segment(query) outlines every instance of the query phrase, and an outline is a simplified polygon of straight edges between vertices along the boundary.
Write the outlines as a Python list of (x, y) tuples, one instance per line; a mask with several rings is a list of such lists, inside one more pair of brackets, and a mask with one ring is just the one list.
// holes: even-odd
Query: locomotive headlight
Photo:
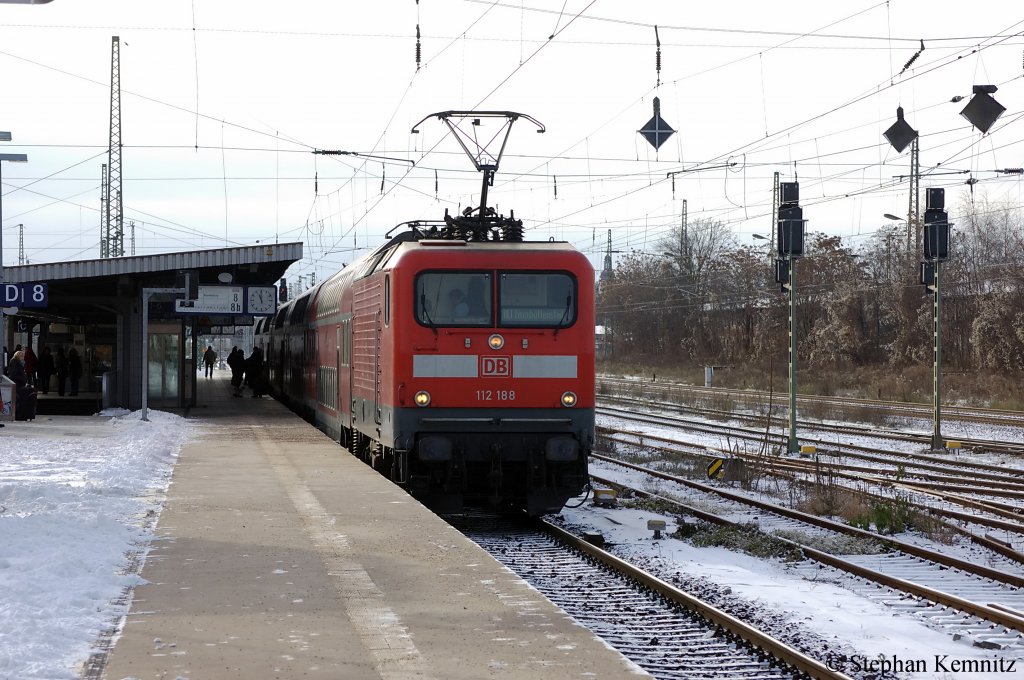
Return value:
[(565, 407), (571, 407), (575, 405), (577, 401), (577, 396), (572, 391), (566, 391), (561, 396), (561, 404)]
[(429, 405), (431, 400), (430, 394), (426, 391), (421, 390), (415, 393), (414, 398), (414, 402), (417, 406), (424, 407)]
[(488, 343), (491, 349), (496, 350), (501, 349), (504, 345), (504, 339), (502, 335), (498, 334), (492, 334), (488, 339)]

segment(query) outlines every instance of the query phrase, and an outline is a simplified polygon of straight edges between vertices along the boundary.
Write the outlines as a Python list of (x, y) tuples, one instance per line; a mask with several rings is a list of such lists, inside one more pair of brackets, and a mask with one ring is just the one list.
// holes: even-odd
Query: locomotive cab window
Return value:
[(559, 328), (571, 326), (576, 322), (578, 297), (576, 280), (571, 274), (564, 272), (502, 272), (499, 276), (500, 286), (499, 325), (503, 327), (550, 327)]
[(415, 301), (416, 319), (421, 324), (429, 326), (443, 326), (488, 327), (493, 325), (492, 303), (493, 277), (492, 272), (466, 271), (422, 272), (415, 281)]

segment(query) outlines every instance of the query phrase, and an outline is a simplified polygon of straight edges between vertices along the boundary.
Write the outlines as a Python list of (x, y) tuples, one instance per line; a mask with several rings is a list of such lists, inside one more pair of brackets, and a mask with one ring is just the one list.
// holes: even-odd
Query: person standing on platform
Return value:
[(13, 361), (14, 355), (22, 352), (22, 346), (20, 343), (15, 345), (14, 352), (8, 356), (5, 347), (5, 362), (3, 366), (3, 370), (4, 374), (9, 376), (9, 372), (11, 363)]
[(69, 350), (68, 357), (68, 374), (70, 381), (70, 391), (69, 396), (78, 396), (79, 384), (82, 373), (82, 365), (81, 360), (76, 349), (73, 347)]
[(54, 360), (49, 346), (45, 346), (41, 349), (41, 353), (38, 360), (37, 371), (38, 382), (37, 383), (43, 394), (48, 394), (51, 376), (54, 374)]
[(245, 360), (245, 374), (249, 385), (253, 392), (252, 397), (257, 398), (262, 397), (264, 393), (264, 382), (263, 375), (264, 365), (262, 352), (259, 347), (254, 347), (251, 356)]
[(242, 351), (235, 345), (230, 353), (226, 361), (231, 371), (231, 384), (234, 389), (233, 396), (242, 397), (241, 387), (245, 361)]
[(7, 366), (7, 376), (15, 383), (18, 388), (24, 388), (27, 383), (27, 376), (24, 358), (24, 352), (19, 349), (12, 356)]
[(27, 385), (36, 386), (37, 357), (29, 344), (24, 351), (24, 356), (25, 368), (28, 382)]
[(17, 396), (15, 415), (15, 420), (35, 420), (37, 391), (28, 384), (28, 375), (26, 370), (23, 350), (19, 350), (14, 353), (7, 367), (8, 377), (15, 383)]
[(205, 365), (205, 377), (212, 378), (213, 371), (217, 356), (216, 352), (213, 350), (212, 345), (209, 345), (203, 356), (203, 361)]
[(69, 366), (68, 365), (68, 360), (64, 352), (63, 347), (59, 347), (57, 351), (55, 362), (55, 366), (57, 381), (58, 392), (59, 396), (64, 396), (65, 392)]

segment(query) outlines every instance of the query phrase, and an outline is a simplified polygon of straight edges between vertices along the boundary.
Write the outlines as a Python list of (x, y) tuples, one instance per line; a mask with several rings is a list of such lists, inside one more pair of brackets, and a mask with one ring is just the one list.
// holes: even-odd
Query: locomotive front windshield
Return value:
[(415, 286), (416, 312), (417, 320), (422, 324), (433, 326), (473, 326), (488, 327), (493, 325), (493, 274), (489, 272), (451, 271), (422, 273), (417, 279)]
[(574, 279), (566, 273), (508, 272), (500, 274), (500, 315), (499, 326), (508, 327), (563, 327), (573, 325), (576, 317), (576, 299)]
[(575, 278), (567, 272), (475, 271), (424, 272), (417, 277), (415, 285), (416, 317), (420, 324), (431, 326), (493, 327), (497, 316), (497, 327), (561, 328), (570, 326), (575, 322), (577, 313), (577, 291)]

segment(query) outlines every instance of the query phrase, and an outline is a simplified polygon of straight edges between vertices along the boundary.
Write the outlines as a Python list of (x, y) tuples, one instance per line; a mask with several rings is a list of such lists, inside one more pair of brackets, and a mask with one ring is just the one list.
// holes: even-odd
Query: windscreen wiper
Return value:
[(571, 294), (567, 296), (565, 310), (564, 308), (563, 314), (556, 326), (554, 331), (553, 336), (557, 336), (559, 330), (564, 327), (562, 325), (567, 318), (571, 309), (572, 301), (573, 299)]
[(437, 336), (438, 332), (435, 324), (430, 316), (429, 312), (427, 308), (427, 301), (424, 293), (421, 293), (420, 299), (421, 307), (426, 318), (434, 335)]

